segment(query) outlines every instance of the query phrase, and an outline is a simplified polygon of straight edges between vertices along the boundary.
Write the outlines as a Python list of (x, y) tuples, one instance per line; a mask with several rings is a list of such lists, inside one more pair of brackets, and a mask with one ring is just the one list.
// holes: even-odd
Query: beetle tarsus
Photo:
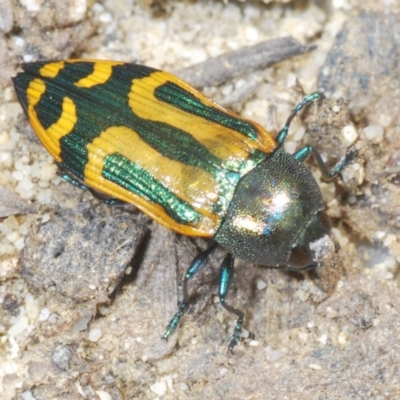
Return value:
[(240, 335), (242, 328), (244, 318), (244, 314), (242, 311), (235, 308), (226, 303), (226, 297), (229, 291), (233, 276), (234, 272), (234, 257), (229, 253), (228, 253), (222, 263), (221, 266), (219, 281), (219, 295), (220, 303), (228, 312), (232, 313), (238, 317), (236, 325), (228, 347), (228, 351), (232, 352), (235, 346), (240, 343)]
[(348, 165), (353, 161), (357, 154), (357, 150), (353, 147), (348, 151), (332, 169), (331, 171), (328, 170), (325, 163), (322, 158), (319, 152), (312, 146), (305, 146), (292, 155), (297, 160), (301, 162), (305, 161), (308, 156), (312, 153), (315, 159), (322, 174), (323, 179), (328, 181), (336, 176)]
[(170, 336), (176, 329), (187, 307), (187, 303), (186, 302), (182, 302), (179, 307), (178, 311), (171, 320), (167, 327), (165, 332), (162, 337), (163, 339), (167, 340)]
[(341, 159), (338, 163), (332, 170), (330, 173), (330, 177), (332, 178), (336, 176), (339, 173), (348, 165), (353, 162), (355, 158), (357, 155), (357, 150), (353, 147), (351, 147), (347, 153)]
[(183, 283), (183, 300), (180, 305), (179, 309), (169, 323), (163, 336), (163, 339), (167, 340), (170, 335), (174, 332), (178, 325), (189, 304), (188, 281), (197, 273), (205, 267), (217, 248), (219, 244), (215, 243), (207, 249), (196, 257), (186, 271)]
[(230, 344), (229, 342), (228, 352), (233, 353), (233, 351), (234, 347), (240, 343), (240, 336), (242, 328), (243, 321), (243, 317), (239, 317), (236, 324), (233, 335), (231, 337)]
[(285, 141), (288, 134), (288, 131), (292, 121), (296, 116), (300, 110), (302, 110), (306, 106), (313, 102), (324, 98), (325, 97), (322, 93), (318, 92), (314, 92), (307, 96), (300, 102), (297, 104), (288, 118), (284, 126), (278, 134), (276, 138), (277, 143), (279, 148), (283, 145)]

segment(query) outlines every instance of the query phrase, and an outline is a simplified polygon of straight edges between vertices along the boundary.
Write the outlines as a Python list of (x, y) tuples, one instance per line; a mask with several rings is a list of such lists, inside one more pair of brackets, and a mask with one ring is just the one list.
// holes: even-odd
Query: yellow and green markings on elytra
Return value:
[(24, 64), (24, 73), (18, 74), (14, 81), (18, 97), (25, 110), (32, 125), (44, 145), (61, 166), (88, 185), (122, 201), (133, 203), (158, 222), (180, 233), (199, 236), (211, 236), (215, 233), (231, 199), (238, 180), (261, 161), (275, 148), (275, 141), (260, 125), (240, 118), (225, 110), (174, 76), (145, 66), (109, 61), (74, 60), (49, 63)]
[(168, 338), (176, 328), (189, 303), (188, 281), (206, 265), (219, 244), (229, 251), (221, 264), (218, 295), (222, 306), (238, 318), (229, 346), (230, 351), (238, 343), (245, 313), (226, 303), (234, 267), (234, 256), (259, 264), (296, 269), (319, 265), (331, 248), (329, 219), (325, 211), (321, 192), (311, 173), (302, 163), (313, 152), (324, 177), (329, 179), (338, 174), (354, 157), (356, 151), (350, 150), (332, 170), (328, 171), (319, 154), (312, 146), (306, 146), (291, 156), (282, 149), (292, 119), (306, 105), (321, 98), (319, 93), (311, 94), (295, 107), (286, 124), (275, 139), (258, 124), (239, 117), (222, 108), (173, 75), (144, 66), (111, 61), (72, 60), (49, 63), (39, 62), (23, 64), (23, 71), (13, 79), (18, 98), (39, 138), (61, 167), (86, 185), (122, 201), (134, 204), (148, 215), (168, 228), (187, 235), (211, 237), (217, 242), (195, 258), (185, 274), (183, 285), (183, 299), (178, 311), (168, 325), (164, 338)]

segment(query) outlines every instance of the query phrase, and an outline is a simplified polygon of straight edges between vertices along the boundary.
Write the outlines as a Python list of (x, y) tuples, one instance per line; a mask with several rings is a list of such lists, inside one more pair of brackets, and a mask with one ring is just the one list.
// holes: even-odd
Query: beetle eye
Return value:
[(320, 212), (319, 210), (318, 216), (321, 222), (326, 228), (328, 232), (330, 232), (332, 227), (331, 221), (330, 218), (325, 210), (321, 210)]
[(301, 246), (297, 246), (291, 250), (291, 253), (289, 259), (289, 264), (291, 267), (298, 268), (304, 268), (310, 265), (313, 261), (308, 252)]

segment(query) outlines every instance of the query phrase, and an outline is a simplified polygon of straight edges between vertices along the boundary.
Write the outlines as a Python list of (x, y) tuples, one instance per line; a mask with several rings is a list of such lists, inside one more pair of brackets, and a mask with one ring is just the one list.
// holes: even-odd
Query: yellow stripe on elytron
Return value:
[(70, 133), (73, 129), (77, 122), (76, 106), (72, 99), (68, 97), (64, 97), (62, 105), (62, 112), (60, 117), (57, 122), (53, 123), (46, 131), (46, 136), (42, 139), (44, 143), (46, 139), (50, 144), (44, 146), (50, 148), (51, 146), (51, 151), (49, 150), (53, 156), (59, 160), (61, 159), (60, 156), (61, 149), (59, 144), (62, 137)]
[(63, 69), (65, 65), (66, 64), (62, 61), (58, 62), (50, 63), (44, 65), (39, 71), (39, 73), (42, 77), (55, 78), (62, 69)]
[(40, 79), (33, 79), (29, 84), (27, 91), (27, 111), (28, 117), (32, 127), (46, 148), (50, 153), (54, 157), (59, 161), (60, 161), (59, 157), (57, 158), (55, 153), (60, 153), (54, 150), (54, 145), (50, 142), (45, 129), (43, 127), (38, 117), (36, 112), (35, 107), (40, 100), (46, 89), (45, 83)]
[(271, 152), (276, 146), (274, 139), (260, 126), (251, 121), (261, 132), (260, 139), (263, 143), (257, 142), (236, 131), (200, 117), (186, 112), (164, 102), (158, 100), (154, 95), (154, 89), (168, 81), (174, 82), (197, 97), (201, 101), (208, 106), (214, 107), (231, 115), (233, 115), (221, 107), (174, 76), (163, 72), (155, 72), (145, 78), (134, 80), (131, 89), (129, 96), (129, 105), (136, 114), (142, 118), (157, 121), (164, 122), (189, 133), (205, 146), (209, 151), (222, 160), (246, 160), (250, 152), (256, 148), (265, 152)]
[[(102, 167), (106, 156), (116, 152), (126, 157), (145, 169), (153, 176), (180, 198), (190, 204), (202, 214), (207, 214), (212, 218), (216, 218), (212, 213), (212, 207), (219, 199), (218, 185), (213, 176), (208, 172), (196, 167), (189, 166), (163, 156), (142, 140), (134, 130), (124, 126), (111, 127), (104, 131), (87, 146), (89, 158), (85, 171), (85, 182), (87, 175), (87, 169), (93, 167), (101, 173)], [(102, 178), (99, 174), (98, 179)]]
[(144, 197), (131, 192), (114, 183), (103, 178), (99, 166), (88, 163), (85, 170), (85, 184), (115, 198), (123, 201), (129, 204), (133, 204), (149, 217), (165, 227), (183, 235), (189, 236), (208, 237), (214, 235), (220, 222), (218, 217), (214, 215), (212, 218), (205, 217), (195, 226), (183, 225), (179, 224), (168, 215), (165, 212), (162, 207), (145, 199)]
[(27, 89), (27, 99), (28, 107), (34, 107), (38, 103), (42, 96), (45, 92), (46, 88), (46, 86), (43, 80), (36, 78), (31, 81)]
[(112, 73), (112, 67), (116, 65), (120, 65), (124, 63), (121, 62), (94, 62), (93, 72), (91, 74), (81, 79), (77, 82), (75, 84), (77, 87), (90, 88), (94, 86), (103, 84), (111, 77)]
[(35, 107), (40, 100), (41, 96), (45, 93), (46, 87), (45, 83), (39, 79), (35, 79), (30, 82), (27, 90), (28, 110), (28, 114), (30, 122), (34, 130), (43, 144), (53, 157), (59, 162), (61, 162), (59, 140), (65, 135), (71, 132), (77, 121), (76, 106), (70, 98), (66, 97), (63, 100), (61, 117), (47, 129), (43, 127), (36, 113)]

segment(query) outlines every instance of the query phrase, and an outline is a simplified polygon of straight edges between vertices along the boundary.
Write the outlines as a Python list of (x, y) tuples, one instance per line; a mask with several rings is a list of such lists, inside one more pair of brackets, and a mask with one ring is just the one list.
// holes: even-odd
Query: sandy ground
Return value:
[[(400, 48), (399, 2), (343, 0), (315, 2), (209, 1), (106, 0), (102, 2), (84, 1), (0, 0), (0, 187), (0, 311), (0, 399), (12, 399), (290, 399), (400, 399), (400, 324), (398, 295), (400, 252)], [(323, 90), (328, 100), (312, 107), (294, 121), (285, 147), (290, 153), (307, 143), (315, 144), (330, 166), (352, 145), (359, 149), (356, 161), (332, 183), (321, 182), (321, 175), (311, 159), (308, 164), (319, 183), (332, 221), (337, 250), (317, 271), (295, 274), (274, 269), (258, 268), (238, 260), (229, 302), (246, 311), (244, 338), (232, 355), (226, 349), (236, 320), (217, 303), (218, 268), (225, 251), (219, 250), (209, 266), (189, 285), (194, 304), (168, 343), (160, 339), (181, 298), (181, 278), (193, 258), (209, 242), (182, 237), (154, 223), (131, 206), (110, 207), (61, 179), (54, 164), (28, 125), (11, 86), (10, 77), (16, 74), (21, 62), (79, 57), (137, 62), (180, 74), (186, 68), (227, 52), (288, 35), (304, 45), (316, 45), (315, 49), (264, 69), (248, 60), (247, 72), (233, 78), (204, 77), (203, 92), (243, 116), (259, 122), (276, 135), (303, 91)]]

